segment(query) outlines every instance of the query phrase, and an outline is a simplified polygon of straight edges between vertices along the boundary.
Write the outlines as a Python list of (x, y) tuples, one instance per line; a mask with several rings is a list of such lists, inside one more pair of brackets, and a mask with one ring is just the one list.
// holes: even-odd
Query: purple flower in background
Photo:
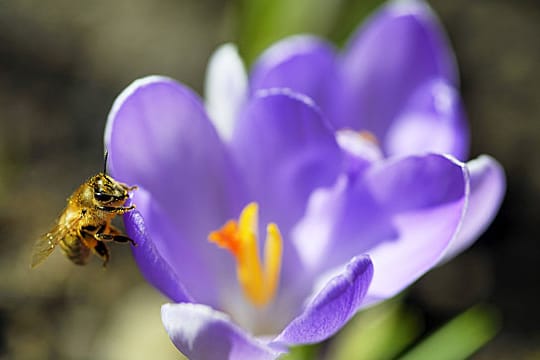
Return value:
[(221, 47), (212, 58), (208, 73), (206, 110), (200, 98), (184, 86), (166, 77), (148, 77), (135, 81), (117, 99), (110, 114), (105, 137), (111, 173), (121, 181), (141, 187), (132, 198), (138, 209), (124, 216), (127, 233), (138, 243), (133, 254), (145, 278), (174, 302), (162, 307), (162, 320), (174, 344), (187, 356), (198, 359), (273, 359), (292, 345), (322, 341), (337, 332), (359, 309), (395, 295), (434, 266), (471, 244), (495, 216), (504, 192), (504, 173), (496, 161), (486, 155), (464, 164), (468, 148), (468, 134), (458, 92), (457, 74), (450, 50), (434, 16), (422, 2), (396, 2), (384, 7), (361, 28), (341, 55), (322, 40), (307, 36), (286, 39), (267, 50), (255, 64), (249, 83), (233, 46)]

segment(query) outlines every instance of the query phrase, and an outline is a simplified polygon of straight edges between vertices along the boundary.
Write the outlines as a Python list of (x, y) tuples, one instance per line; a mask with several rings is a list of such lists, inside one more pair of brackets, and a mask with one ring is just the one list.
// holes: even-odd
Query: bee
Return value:
[(110, 255), (106, 242), (130, 243), (136, 245), (134, 241), (125, 235), (110, 222), (118, 215), (124, 214), (134, 209), (135, 205), (125, 206), (127, 200), (131, 191), (136, 190), (136, 186), (128, 186), (117, 181), (107, 174), (105, 170), (92, 177), (85, 182), (68, 198), (66, 207), (61, 214), (52, 230), (40, 237), (34, 247), (31, 263), (32, 268), (36, 267), (50, 255), (58, 245), (67, 257), (76, 265), (85, 265), (89, 260), (91, 253), (101, 258), (105, 267), (109, 261)]

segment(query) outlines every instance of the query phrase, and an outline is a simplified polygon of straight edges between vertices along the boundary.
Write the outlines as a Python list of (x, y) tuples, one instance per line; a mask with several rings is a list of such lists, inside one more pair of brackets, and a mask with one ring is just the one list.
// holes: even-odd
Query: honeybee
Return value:
[(106, 242), (130, 243), (136, 245), (134, 241), (125, 235), (118, 229), (111, 224), (112, 219), (118, 215), (126, 213), (134, 209), (135, 205), (125, 206), (130, 191), (135, 190), (136, 186), (128, 186), (115, 180), (104, 171), (92, 177), (85, 182), (68, 198), (66, 207), (58, 219), (53, 229), (39, 238), (34, 247), (31, 263), (32, 268), (36, 267), (50, 255), (58, 244), (68, 259), (78, 265), (86, 265), (92, 252), (102, 259), (104, 268), (109, 261), (110, 255)]

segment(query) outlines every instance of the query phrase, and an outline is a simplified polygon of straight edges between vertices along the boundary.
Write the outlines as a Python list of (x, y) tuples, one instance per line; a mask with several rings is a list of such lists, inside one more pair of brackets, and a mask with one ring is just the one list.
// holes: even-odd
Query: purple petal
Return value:
[(317, 188), (332, 185), (342, 166), (342, 152), (337, 143), (333, 132), (323, 120), (319, 111), (315, 108), (310, 99), (285, 89), (272, 89), (259, 92), (252, 100), (239, 120), (231, 144), (231, 148), (247, 182), (250, 200), (259, 202), (260, 220), (261, 227), (272, 221), (277, 224), (285, 241), (280, 285), (281, 289), (289, 287), (299, 270), (294, 248), (289, 246), (289, 231), (303, 214), (311, 192)]
[(469, 135), (463, 108), (459, 94), (456, 90), (442, 80), (436, 80), (427, 83), (417, 89), (402, 111), (398, 114), (389, 129), (385, 141), (384, 147), (388, 155), (405, 155), (429, 152), (451, 154), (461, 160), (466, 160), (469, 146)]
[(145, 278), (165, 295), (174, 301), (181, 302), (192, 302), (191, 296), (187, 294), (173, 267), (170, 266), (151, 240), (142, 216), (137, 209), (124, 215), (127, 234), (135, 241), (137, 246), (132, 248), (136, 262), (139, 264), (139, 268)]
[(360, 174), (358, 177), (348, 176), (341, 176), (333, 187), (320, 189), (313, 193), (309, 201), (306, 213), (293, 230), (291, 238), (300, 263), (304, 269), (306, 278), (300, 282), (311, 283), (315, 277), (348, 261), (351, 256), (360, 254), (381, 242), (388, 241), (397, 237), (389, 212), (375, 201), (370, 191), (363, 183)]
[[(171, 220), (169, 216), (151, 196), (145, 189), (139, 189), (134, 193), (133, 200), (137, 207), (136, 212), (126, 214), (124, 218), (127, 233), (138, 244), (133, 249), (134, 257), (140, 270), (147, 280), (171, 299), (180, 302), (192, 302), (192, 299), (213, 306), (220, 306), (220, 291), (235, 282), (234, 264), (230, 256), (214, 248), (207, 241), (203, 241), (196, 247)], [(183, 289), (189, 289), (189, 297), (181, 297), (178, 291), (187, 292)], [(209, 247), (205, 253), (203, 245)]]
[(364, 299), (373, 275), (373, 266), (368, 256), (359, 256), (352, 259), (346, 266), (344, 271), (327, 282), (308, 304), (300, 315), (293, 320), (273, 342), (276, 344), (293, 345), (319, 342), (335, 334), (355, 313)]
[(239, 120), (231, 145), (234, 154), (248, 184), (251, 200), (259, 202), (262, 222), (275, 221), (285, 234), (304, 212), (308, 196), (317, 187), (332, 185), (341, 167), (342, 154), (332, 131), (308, 98), (284, 89), (272, 89), (259, 92), (253, 99)]
[(161, 307), (162, 321), (174, 345), (186, 356), (191, 359), (203, 360), (226, 359), (249, 359), (260, 360), (277, 358), (279, 354), (257, 339), (246, 333), (232, 322), (228, 316), (209, 307), (198, 304), (179, 303), (181, 304), (166, 304)]
[(119, 180), (145, 188), (173, 219), (181, 224), (183, 229), (189, 231), (188, 235), (198, 241), (206, 238), (207, 232), (221, 226), (225, 220), (238, 213), (239, 203), (235, 186), (239, 182), (235, 177), (235, 171), (217, 134), (206, 114), (198, 96), (185, 87), (171, 79), (153, 76), (137, 80), (119, 95), (109, 116), (106, 133), (106, 144), (108, 149), (111, 171)]
[(397, 115), (406, 104), (410, 95), (415, 93), (416, 89), (432, 79), (443, 79), (454, 87), (457, 82), (457, 74), (452, 53), (447, 43), (446, 38), (434, 15), (425, 3), (418, 1), (395, 1), (384, 7), (370, 19), (364, 25), (353, 39), (344, 55), (342, 67), (343, 87), (346, 105), (345, 124), (354, 129), (371, 131), (384, 144), (387, 131)]
[(254, 65), (250, 82), (251, 88), (253, 93), (260, 89), (277, 88), (289, 88), (296, 92), (310, 96), (329, 118), (334, 118), (332, 107), (336, 106), (337, 94), (337, 80), (336, 57), (334, 49), (329, 43), (312, 36), (293, 36), (276, 43), (262, 54)]
[[(199, 98), (188, 89), (170, 79), (159, 77), (148, 77), (134, 82), (118, 97), (109, 116), (105, 139), (109, 154), (110, 172), (121, 181), (138, 186), (150, 195), (151, 201), (144, 205), (141, 194), (135, 193), (134, 201), (145, 220), (150, 240), (169, 265), (175, 269), (177, 274), (187, 272), (199, 280), (207, 280), (213, 276), (203, 276), (205, 271), (217, 273), (213, 278), (219, 279), (225, 254), (207, 241), (208, 233), (220, 227), (227, 220), (238, 215), (243, 200), (237, 189), (241, 186), (235, 170), (222, 143), (205, 113)], [(212, 301), (207, 291), (188, 288), (197, 301)], [(127, 226), (135, 228), (141, 224), (128, 224), (132, 219), (128, 217)], [(200, 282), (199, 289), (208, 286)], [(234, 270), (228, 273), (234, 279)]]
[(368, 295), (368, 303), (393, 296), (409, 285), (435, 265), (455, 236), (464, 217), (469, 191), (469, 174), (463, 163), (438, 155), (428, 155), (423, 157), (410, 157), (398, 162), (383, 164), (367, 173), (366, 180), (377, 202), (393, 213), (392, 219), (393, 225), (399, 237), (390, 241), (378, 244), (366, 252), (372, 257), (375, 273)]
[(471, 184), (470, 195), (466, 214), (457, 237), (452, 242), (446, 252), (443, 261), (448, 260), (471, 245), (485, 230), (492, 221), (496, 214), (502, 202), (504, 196), (506, 185), (504, 170), (500, 164), (494, 159), (489, 156), (483, 155), (476, 159), (468, 162), (466, 165), (471, 177)]
[(456, 233), (462, 219), (468, 194), (468, 174), (464, 165), (441, 155), (427, 155), (388, 160), (376, 163), (356, 177), (342, 177), (332, 189), (318, 190), (310, 200), (306, 215), (293, 231), (293, 242), (303, 265), (314, 273), (333, 268), (346, 261), (351, 254), (370, 254), (374, 268), (374, 277), (368, 293), (370, 303), (393, 296), (435, 265)]
[(364, 181), (377, 202), (395, 214), (399, 214), (414, 211), (423, 210), (450, 203), (463, 201), (467, 190), (468, 175), (463, 164), (449, 157), (438, 154), (430, 154), (422, 156), (413, 156), (391, 159), (376, 164), (365, 173)]

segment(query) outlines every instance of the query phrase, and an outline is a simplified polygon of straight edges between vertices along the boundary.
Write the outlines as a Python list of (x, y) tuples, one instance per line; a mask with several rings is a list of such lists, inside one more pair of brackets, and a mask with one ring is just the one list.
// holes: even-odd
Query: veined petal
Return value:
[(251, 336), (235, 325), (227, 315), (200, 304), (178, 303), (180, 304), (166, 304), (162, 306), (161, 314), (164, 326), (175, 346), (185, 355), (191, 359), (203, 360), (226, 359), (234, 360), (251, 359), (255, 360), (276, 359), (280, 353), (272, 349), (261, 341)]
[(345, 107), (344, 116), (345, 125), (354, 129), (371, 131), (383, 144), (388, 129), (401, 109), (407, 102), (410, 95), (414, 93), (417, 87), (434, 78), (441, 78), (453, 86), (457, 86), (457, 72), (453, 56), (443, 32), (430, 8), (423, 1), (395, 1), (383, 7), (360, 28), (357, 35), (353, 37), (343, 57), (342, 72)]
[(250, 86), (253, 93), (260, 89), (277, 88), (289, 88), (296, 92), (309, 96), (322, 110), (328, 119), (335, 118), (333, 114), (338, 104), (338, 82), (335, 51), (333, 45), (313, 36), (299, 35), (287, 38), (278, 42), (263, 52), (254, 65), (250, 81)]
[(228, 43), (219, 47), (210, 58), (206, 73), (205, 92), (206, 108), (218, 132), (223, 140), (227, 141), (231, 138), (238, 114), (241, 107), (246, 100), (247, 92), (247, 75), (242, 61), (234, 44)]
[(401, 111), (396, 116), (388, 131), (384, 146), (385, 152), (389, 155), (406, 155), (430, 152), (450, 154), (463, 161), (467, 158), (469, 145), (469, 135), (462, 103), (459, 93), (451, 85), (440, 79), (430, 81), (419, 87)]
[(278, 345), (293, 345), (319, 342), (333, 335), (353, 316), (360, 306), (366, 294), (373, 275), (373, 266), (368, 256), (357, 256), (351, 260), (341, 272), (327, 281), (321, 290), (317, 291), (300, 315), (293, 320), (272, 343)]
[[(224, 255), (206, 241), (208, 233), (239, 212), (243, 199), (239, 191), (240, 185), (235, 168), (209, 119), (206, 115), (200, 99), (187, 88), (168, 78), (153, 76), (134, 81), (116, 100), (109, 116), (105, 137), (106, 148), (109, 152), (109, 168), (112, 175), (121, 181), (144, 189), (151, 197), (151, 206), (139, 208), (145, 220), (153, 221), (147, 224), (152, 236), (148, 238), (170, 266), (180, 275), (186, 257), (191, 255), (193, 259), (201, 259), (200, 271), (215, 271), (217, 280), (223, 272), (218, 264), (223, 264)], [(200, 299), (192, 289), (188, 289), (197, 301), (213, 301), (208, 298)], [(134, 200), (136, 205), (142, 195), (135, 192)], [(127, 227), (137, 227), (128, 223), (134, 219), (127, 217)], [(156, 208), (160, 208), (160, 215), (153, 215)], [(234, 280), (234, 272), (229, 271), (230, 278)]]
[(465, 163), (470, 174), (470, 196), (466, 214), (457, 237), (452, 242), (446, 251), (443, 261), (448, 260), (471, 245), (485, 230), (492, 221), (496, 214), (503, 200), (506, 187), (505, 175), (502, 167), (496, 160), (487, 155), (483, 155), (475, 159)]

